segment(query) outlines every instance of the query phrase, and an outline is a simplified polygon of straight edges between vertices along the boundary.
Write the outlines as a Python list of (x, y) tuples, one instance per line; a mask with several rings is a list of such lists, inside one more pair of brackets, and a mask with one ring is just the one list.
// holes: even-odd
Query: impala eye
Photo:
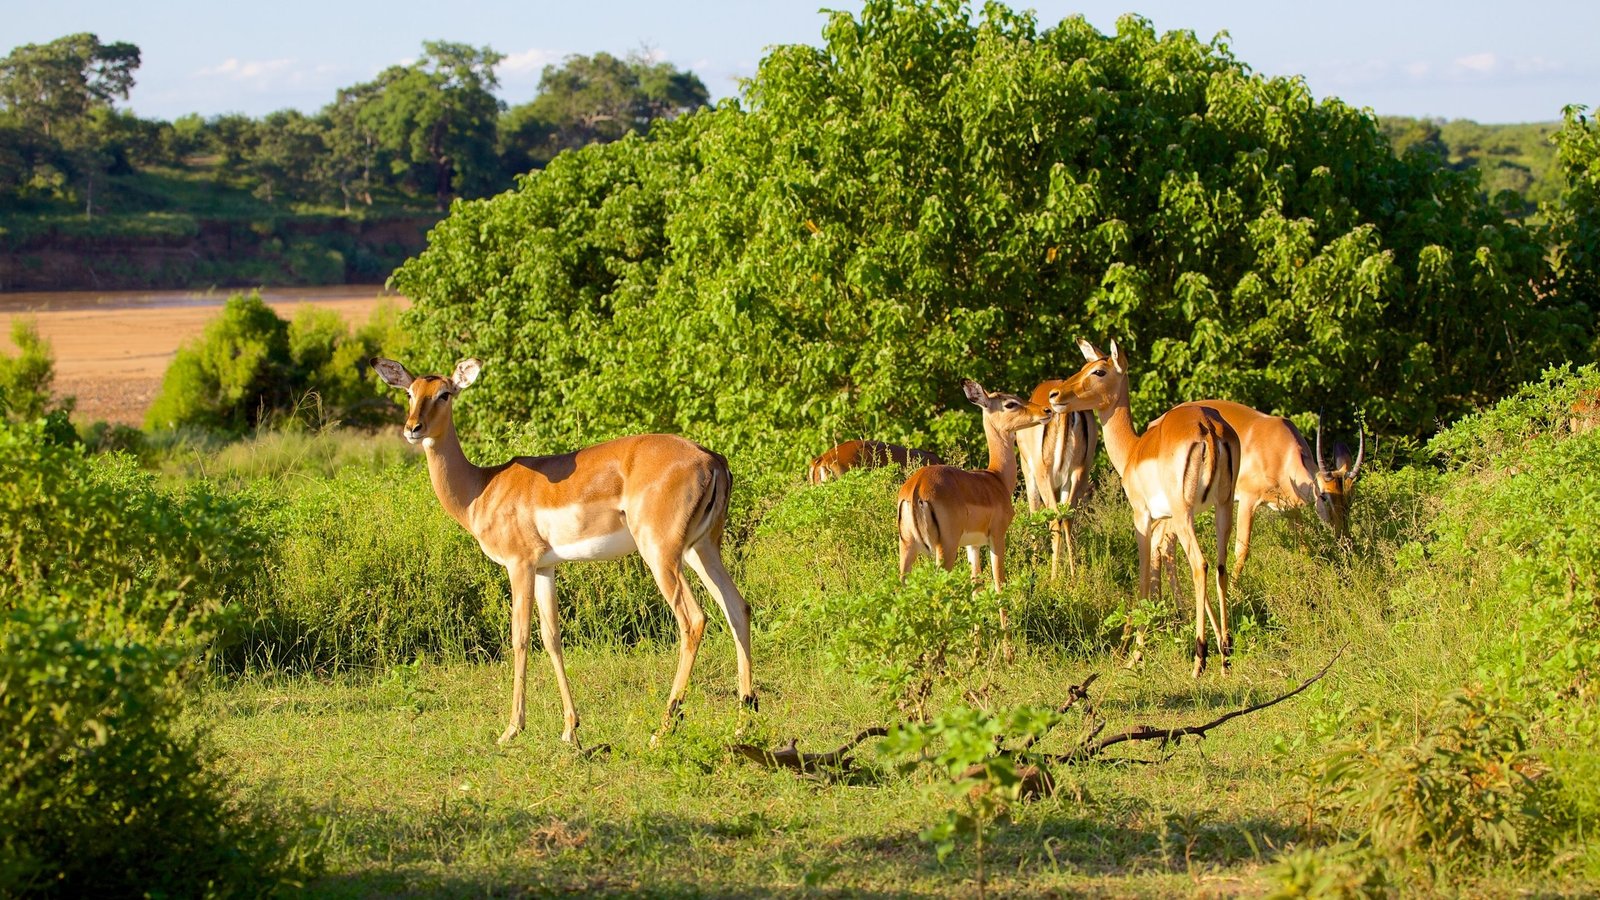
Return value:
[(1008, 401), (1005, 405), (1005, 409), (1015, 409), (1019, 406), (1018, 402), (1014, 401)]
[(448, 392), (442, 392), (437, 395), (437, 399), (441, 401), (449, 401), (453, 395)]
[(1094, 376), (1102, 378), (1106, 375), (1106, 371), (1102, 369), (1094, 372)]

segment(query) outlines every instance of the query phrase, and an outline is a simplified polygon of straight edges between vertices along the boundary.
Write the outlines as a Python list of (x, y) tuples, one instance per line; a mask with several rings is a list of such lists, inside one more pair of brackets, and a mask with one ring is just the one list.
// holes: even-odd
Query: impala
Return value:
[[(1017, 448), (1021, 470), (1024, 476), (1030, 511), (1036, 512), (1042, 507), (1054, 511), (1063, 506), (1074, 512), (1087, 495), (1097, 444), (1096, 431), (1087, 412), (1074, 412), (1053, 418), (1041, 427), (1025, 429), (1017, 433)], [(1064, 541), (1069, 568), (1075, 574), (1075, 554), (1071, 520), (1069, 516), (1051, 520), (1051, 578), (1058, 578)], [(1045, 408), (1048, 404), (1050, 391), (1060, 382), (1048, 381), (1036, 387), (1030, 399), (1032, 403)]]
[(1358, 451), (1352, 464), (1347, 446), (1337, 442), (1334, 447), (1335, 467), (1330, 469), (1325, 463), (1322, 448), (1322, 429), (1319, 415), (1316, 444), (1316, 453), (1318, 465), (1317, 475), (1322, 493), (1326, 495), (1329, 516), (1328, 521), (1337, 536), (1342, 540), (1349, 537), (1348, 510), (1364, 456), (1364, 426), (1358, 433)]
[[(1214, 508), (1217, 532), (1216, 554), (1217, 616), (1214, 621), (1224, 673), (1228, 670), (1231, 645), (1228, 629), (1226, 557), (1241, 450), (1239, 434), (1216, 412), (1205, 407), (1176, 407), (1140, 434), (1134, 432), (1129, 405), (1128, 358), (1113, 340), (1106, 355), (1082, 339), (1077, 344), (1088, 362), (1077, 374), (1051, 388), (1047, 396), (1056, 414), (1093, 409), (1101, 423), (1107, 454), (1121, 479), (1132, 510), (1139, 554), (1139, 600), (1150, 596), (1153, 578), (1152, 542), (1158, 521), (1180, 541), (1189, 562), (1196, 600), (1194, 677), (1203, 673), (1207, 652), (1205, 624), (1210, 612), (1206, 597), (1206, 564), (1195, 529), (1195, 517), (1206, 508)], [(1131, 667), (1142, 657), (1143, 629), (1136, 630), (1137, 647), (1128, 662)]]
[(905, 447), (874, 440), (850, 440), (833, 447), (812, 461), (808, 470), (807, 481), (813, 485), (836, 479), (852, 469), (896, 465), (902, 468), (943, 464), (942, 458), (930, 451)]
[[(1263, 504), (1275, 510), (1296, 510), (1308, 504), (1313, 506), (1319, 518), (1337, 530), (1329, 497), (1319, 482), (1324, 477), (1322, 468), (1313, 469), (1311, 449), (1296, 427), (1286, 418), (1268, 415), (1238, 403), (1221, 399), (1185, 402), (1174, 409), (1203, 407), (1214, 411), (1235, 430), (1240, 439), (1241, 453), (1235, 495), (1237, 506), (1232, 577), (1240, 580), (1248, 556), (1254, 518)], [(1170, 559), (1169, 541), (1171, 537), (1159, 529), (1154, 544), (1157, 550), (1158, 570)]]
[(1051, 410), (1011, 394), (987, 391), (975, 381), (965, 380), (962, 388), (968, 400), (980, 407), (989, 453), (987, 469), (971, 471), (948, 465), (927, 466), (914, 472), (899, 491), (896, 510), (902, 582), (919, 556), (930, 555), (947, 571), (954, 568), (959, 547), (966, 546), (974, 580), (981, 574), (980, 548), (986, 544), (990, 549), (992, 576), (997, 593), (1003, 586), (1006, 533), (1014, 514), (1012, 499), (1017, 481), (1017, 459), (1014, 447), (1016, 431), (1049, 421)]
[(377, 358), (370, 362), (385, 382), (408, 393), (408, 411), (403, 433), (408, 442), (423, 444), (434, 492), (445, 511), (475, 537), (486, 556), (507, 569), (512, 595), (513, 690), (509, 724), (499, 740), (505, 744), (522, 731), (525, 723), (525, 677), (532, 611), (536, 606), (542, 639), (553, 668), (564, 712), (563, 741), (575, 744), (578, 719), (564, 667), (553, 569), (565, 561), (617, 559), (638, 551), (676, 618), (680, 636), (678, 665), (668, 700), (663, 730), (671, 728), (685, 693), (706, 620), (681, 571), (686, 562), (721, 607), (736, 642), (738, 690), (744, 704), (756, 707), (751, 671), (748, 606), (725, 569), (720, 551), (732, 480), (725, 458), (678, 436), (651, 434), (624, 437), (566, 454), (516, 458), (498, 466), (478, 467), (465, 458), (452, 421), (452, 400), (477, 379), (482, 365), (478, 359), (461, 360), (451, 376), (412, 376), (399, 361)]

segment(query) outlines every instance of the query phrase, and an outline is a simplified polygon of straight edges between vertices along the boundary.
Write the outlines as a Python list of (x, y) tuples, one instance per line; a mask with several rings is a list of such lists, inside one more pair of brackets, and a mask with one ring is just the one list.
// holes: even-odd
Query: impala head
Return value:
[(1358, 434), (1358, 449), (1353, 463), (1347, 446), (1337, 442), (1334, 447), (1334, 467), (1329, 467), (1323, 454), (1321, 418), (1319, 414), (1316, 438), (1317, 481), (1319, 491), (1326, 502), (1328, 516), (1327, 520), (1338, 538), (1344, 539), (1349, 537), (1348, 510), (1364, 456), (1364, 427)]
[(1126, 396), (1128, 388), (1128, 363), (1126, 353), (1112, 340), (1109, 353), (1102, 352), (1087, 341), (1080, 339), (1077, 343), (1087, 362), (1075, 376), (1057, 382), (1048, 393), (1050, 408), (1058, 414), (1086, 410), (1106, 410), (1116, 405)]
[(1000, 432), (1008, 434), (1046, 422), (1052, 417), (1052, 411), (1048, 408), (1012, 394), (1001, 392), (988, 392), (977, 382), (968, 379), (963, 381), (963, 390), (967, 399), (982, 409), (985, 423), (994, 425)]
[(369, 362), (386, 384), (406, 391), (408, 396), (407, 418), (402, 434), (410, 444), (421, 442), (426, 446), (445, 432), (450, 425), (451, 417), (450, 407), (453, 397), (475, 381), (481, 369), (482, 361), (472, 358), (460, 361), (451, 376), (426, 375), (420, 377), (412, 376), (400, 362), (383, 358), (373, 358)]

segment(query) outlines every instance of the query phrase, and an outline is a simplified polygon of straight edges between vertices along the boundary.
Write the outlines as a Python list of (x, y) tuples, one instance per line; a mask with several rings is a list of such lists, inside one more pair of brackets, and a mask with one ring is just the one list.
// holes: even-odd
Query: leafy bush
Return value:
[(1368, 712), (1363, 732), (1343, 742), (1301, 773), (1308, 790), (1309, 816), (1314, 826), (1338, 840), (1354, 841), (1396, 861), (1414, 858), (1449, 865), (1465, 862), (1485, 867), (1500, 863), (1533, 863), (1548, 858), (1561, 843), (1565, 816), (1554, 802), (1558, 780), (1527, 747), (1526, 724), (1517, 713), (1481, 690), (1454, 693), (1418, 720), (1412, 712)]
[(227, 780), (218, 778), (203, 735), (179, 723), (183, 697), (178, 677), (192, 654), (169, 634), (155, 640), (144, 628), (115, 621), (118, 606), (154, 607), (175, 602), (171, 593), (131, 601), (115, 592), (101, 596), (53, 596), (11, 611), (0, 630), (0, 893), (72, 896), (178, 896), (260, 894), (302, 882), (321, 864), (314, 846), (282, 822), (233, 798)]
[(219, 496), (203, 483), (169, 493), (125, 456), (89, 456), (81, 445), (48, 441), (45, 424), (0, 425), (0, 748), (0, 892), (131, 895), (147, 892), (186, 895), (265, 889), (313, 864), (275, 824), (238, 806), (212, 768), (203, 735), (179, 725), (184, 680), (225, 616), (225, 600), (259, 565), (262, 537), (246, 499)]
[(1064, 337), (1115, 334), (1140, 360), (1132, 401), (1141, 420), (1180, 400), (1219, 395), (1286, 412), (1330, 406), (1330, 425), (1362, 407), (1376, 430), (1420, 434), (1531, 377), (1544, 363), (1585, 354), (1590, 307), (1532, 289), (1546, 270), (1539, 238), (1478, 196), (1476, 180), (1426, 153), (1395, 159), (1374, 118), (1335, 99), (1315, 101), (1302, 80), (1254, 76), (1220, 40), (1208, 44), (1128, 15), (1109, 36), (1072, 17), (1049, 29), (1000, 5), (870, 0), (858, 15), (834, 13), (824, 30), (825, 45), (775, 47), (736, 102), (655, 125), (648, 136), (563, 154), (505, 195), (456, 205), (422, 252), (395, 272), (428, 369), (443, 370), (463, 355), (491, 360), (472, 422), (534, 421), (540, 444), (568, 446), (640, 429), (688, 433), (732, 457), (764, 447), (793, 467), (843, 433), (945, 447), (977, 445), (955, 385), (965, 376), (1019, 389), (1061, 370)]
[[(43, 416), (52, 408), (52, 388), (54, 377), (54, 358), (49, 343), (39, 335), (36, 321), (24, 316), (17, 316), (12, 319), (11, 339), (19, 351), (15, 357), (0, 351), (0, 415), (15, 421), (29, 421)], [(70, 399), (60, 407), (71, 410)]]
[(893, 576), (882, 579), (876, 589), (854, 594), (839, 593), (826, 597), (816, 616), (828, 638), (828, 652), (834, 660), (882, 688), (899, 708), (920, 720), (928, 718), (928, 704), (936, 686), (971, 676), (999, 647), (999, 601), (985, 583), (975, 586), (964, 565), (948, 572), (925, 562), (912, 570), (903, 586)]
[(164, 377), (162, 387), (146, 416), (146, 427), (168, 429), (195, 427), (237, 433), (275, 417), (298, 423), (303, 413), (317, 427), (336, 419), (360, 425), (375, 425), (390, 414), (394, 405), (374, 380), (362, 377), (368, 357), (404, 349), (405, 334), (398, 326), (398, 310), (391, 304), (380, 304), (367, 324), (353, 334), (342, 318), (332, 311), (304, 308), (287, 324), (254, 293), (230, 297), (221, 315), (207, 325), (202, 337), (181, 347)]

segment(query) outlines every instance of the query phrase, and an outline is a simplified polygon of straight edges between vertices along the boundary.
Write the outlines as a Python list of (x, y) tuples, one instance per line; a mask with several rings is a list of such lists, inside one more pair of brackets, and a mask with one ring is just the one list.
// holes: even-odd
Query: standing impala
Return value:
[[(1293, 510), (1310, 504), (1323, 522), (1336, 527), (1330, 502), (1319, 482), (1323, 477), (1321, 468), (1313, 469), (1310, 446), (1289, 419), (1265, 414), (1242, 404), (1220, 400), (1202, 400), (1181, 404), (1174, 409), (1201, 407), (1215, 411), (1233, 428), (1240, 438), (1241, 452), (1238, 481), (1236, 486), (1237, 514), (1232, 578), (1240, 579), (1248, 556), (1254, 518), (1263, 504), (1275, 510)], [(1169, 560), (1166, 536), (1158, 536), (1155, 545), (1160, 566)], [(1151, 424), (1152, 429), (1161, 422), (1159, 418)]]
[[(1102, 354), (1085, 340), (1077, 343), (1088, 362), (1077, 374), (1053, 387), (1048, 397), (1056, 414), (1093, 409), (1101, 422), (1107, 454), (1120, 477), (1133, 512), (1139, 555), (1138, 597), (1142, 600), (1150, 596), (1153, 578), (1152, 541), (1158, 520), (1180, 540), (1189, 561), (1196, 599), (1194, 677), (1203, 673), (1207, 652), (1205, 625), (1209, 612), (1206, 596), (1206, 564), (1195, 529), (1195, 518), (1203, 509), (1214, 508), (1217, 532), (1217, 616), (1215, 623), (1224, 672), (1228, 670), (1231, 645), (1228, 629), (1226, 556), (1241, 452), (1239, 435), (1218, 413), (1204, 407), (1176, 407), (1140, 434), (1134, 432), (1130, 412), (1127, 356), (1113, 340), (1109, 354)], [(1136, 634), (1137, 648), (1128, 661), (1131, 667), (1142, 657), (1143, 629)]]
[(983, 410), (982, 418), (989, 452), (989, 467), (972, 472), (950, 465), (927, 466), (915, 471), (900, 489), (897, 500), (897, 524), (902, 582), (919, 555), (931, 555), (946, 571), (954, 568), (959, 547), (966, 546), (973, 576), (976, 580), (981, 573), (980, 547), (989, 545), (993, 580), (997, 593), (1003, 587), (1006, 534), (1015, 512), (1012, 501), (1018, 473), (1014, 443), (1016, 431), (1046, 422), (1052, 415), (1049, 409), (1007, 393), (985, 391), (976, 381), (963, 381), (964, 396)]
[(685, 693), (706, 621), (680, 569), (686, 561), (721, 607), (736, 641), (739, 695), (746, 705), (756, 707), (751, 671), (748, 606), (725, 569), (720, 549), (732, 481), (726, 459), (681, 437), (657, 434), (624, 437), (566, 454), (516, 458), (499, 466), (479, 467), (465, 459), (452, 421), (451, 400), (476, 380), (482, 365), (476, 358), (459, 362), (452, 376), (412, 376), (399, 361), (377, 358), (370, 362), (385, 382), (408, 393), (408, 412), (403, 434), (409, 442), (423, 444), (434, 491), (444, 509), (476, 538), (486, 556), (507, 568), (512, 594), (513, 691), (509, 723), (499, 742), (509, 742), (525, 725), (525, 679), (532, 610), (536, 604), (543, 643), (552, 664), (564, 711), (563, 741), (575, 744), (578, 720), (563, 662), (553, 568), (567, 561), (616, 559), (638, 551), (676, 617), (680, 635), (678, 664), (668, 701), (663, 730), (671, 727)]
[[(1041, 427), (1027, 428), (1017, 433), (1017, 449), (1030, 510), (1036, 513), (1042, 506), (1053, 511), (1064, 505), (1070, 512), (1076, 510), (1086, 495), (1097, 447), (1096, 432), (1088, 412), (1074, 412), (1054, 417)], [(1072, 529), (1073, 522), (1070, 516), (1051, 520), (1051, 578), (1058, 578), (1064, 541), (1069, 568), (1075, 574), (1075, 555)], [(1048, 406), (1050, 392), (1060, 381), (1046, 381), (1035, 388), (1030, 401), (1042, 407)]]

